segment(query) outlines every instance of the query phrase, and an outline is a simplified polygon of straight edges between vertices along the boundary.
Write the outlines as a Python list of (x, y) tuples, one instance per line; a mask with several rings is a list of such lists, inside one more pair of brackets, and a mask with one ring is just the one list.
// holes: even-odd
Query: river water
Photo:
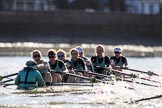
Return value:
[[(138, 108), (136, 107), (145, 108), (161, 108), (162, 106), (162, 98), (160, 98), (149, 100), (141, 101), (137, 103), (127, 104), (132, 102), (133, 101), (145, 98), (154, 97), (152, 96), (162, 95), (162, 88), (160, 87), (152, 87), (143, 85), (139, 85), (132, 83), (119, 82), (115, 82), (114, 85), (108, 84), (100, 84), (92, 87), (90, 86), (85, 86), (79, 88), (85, 89), (84, 93), (68, 93), (56, 94), (52, 93), (44, 94), (35, 94), (30, 95), (24, 94), (17, 94), (12, 92), (18, 92), (20, 91), (16, 90), (16, 86), (14, 86), (0, 87), (0, 107), (19, 107), (46, 108), (108, 108), (106, 107), (115, 108), (131, 108), (129, 107)], [(149, 70), (157, 73), (162, 76), (162, 57), (155, 57), (137, 58), (127, 57), (129, 65), (130, 68), (144, 71), (149, 71)], [(30, 57), (26, 57), (16, 56), (10, 57), (6, 56), (4, 57), (0, 57), (0, 75), (5, 75), (17, 72), (25, 66), (26, 61), (31, 59)], [(162, 82), (162, 77), (152, 76), (151, 79), (156, 80)], [(56, 87), (61, 90), (66, 89), (70, 89), (73, 87), (71, 86), (64, 86), (60, 87)], [(146, 82), (150, 84), (161, 86), (161, 84), (159, 84), (151, 82)], [(149, 77), (146, 75), (140, 74), (140, 76), (145, 77)], [(48, 60), (46, 56), (43, 60)], [(132, 87), (134, 89), (128, 89), (128, 87)]]

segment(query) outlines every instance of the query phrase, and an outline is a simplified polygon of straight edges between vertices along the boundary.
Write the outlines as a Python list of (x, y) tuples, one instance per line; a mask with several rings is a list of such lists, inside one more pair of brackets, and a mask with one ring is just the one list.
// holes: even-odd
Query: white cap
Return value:
[(81, 47), (77, 47), (77, 49), (79, 53), (83, 52), (83, 49)]
[(121, 49), (120, 48), (116, 48), (115, 47), (114, 52), (121, 52)]

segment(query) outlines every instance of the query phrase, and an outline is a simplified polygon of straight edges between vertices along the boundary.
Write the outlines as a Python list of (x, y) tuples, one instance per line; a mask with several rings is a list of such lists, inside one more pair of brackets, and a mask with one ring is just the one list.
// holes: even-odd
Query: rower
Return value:
[(33, 89), (37, 87), (44, 87), (45, 85), (45, 83), (42, 76), (38, 70), (36, 68), (36, 63), (33, 61), (27, 61), (26, 64), (27, 67), (24, 67), (24, 69), (20, 71), (19, 72), (16, 78), (15, 83), (17, 86), (18, 84), (18, 89)]
[[(62, 72), (66, 70), (66, 66), (65, 66), (63, 61), (58, 59), (57, 58), (56, 54), (57, 54), (56, 50), (52, 49), (51, 48), (48, 52), (49, 63), (48, 61), (49, 65), (49, 70), (51, 71), (52, 77), (52, 84), (59, 83), (63, 81), (61, 74), (55, 72)], [(62, 75), (65, 74), (64, 72)]]
[[(57, 51), (57, 58), (60, 60), (62, 60), (67, 68), (68, 72), (72, 74), (76, 74), (75, 73), (72, 69), (71, 64), (70, 66), (71, 62), (67, 59), (66, 55), (67, 56), (66, 52), (64, 50), (60, 49)], [(70, 83), (76, 82), (75, 81), (75, 77), (72, 77), (66, 74), (64, 74), (63, 77), (63, 82)]]
[(90, 60), (86, 57), (85, 58), (84, 51), (79, 45), (78, 47), (75, 48), (77, 49), (79, 53), (79, 57), (83, 59), (85, 63), (87, 68), (90, 72), (94, 72), (94, 69), (92, 64)]
[(31, 55), (36, 64), (37, 64), (37, 68), (38, 70), (41, 74), (43, 78), (46, 83), (46, 87), (47, 86), (51, 85), (52, 81), (52, 77), (50, 72), (48, 70), (48, 63), (40, 58), (42, 58), (42, 54), (39, 50), (35, 50), (33, 51), (32, 51)]
[(122, 52), (120, 48), (115, 48), (114, 51), (114, 56), (111, 56), (110, 59), (111, 63), (111, 67), (114, 69), (120, 70), (121, 72), (121, 68), (128, 68), (128, 65), (126, 57), (121, 54)]
[(108, 56), (104, 56), (105, 50), (103, 46), (102, 45), (98, 45), (95, 50), (96, 54), (96, 56), (92, 56), (91, 58), (91, 62), (92, 62), (94, 67), (94, 71), (97, 73), (104, 74), (108, 74), (108, 72), (107, 72), (109, 69), (110, 61)]
[[(71, 62), (72, 70), (74, 70), (76, 74), (82, 76), (86, 76), (87, 71), (86, 70), (86, 66), (83, 59), (79, 57), (79, 53), (77, 49), (76, 48), (72, 48), (70, 51), (71, 55), (71, 61), (70, 59)], [(78, 82), (82, 80), (78, 78), (77, 81)]]

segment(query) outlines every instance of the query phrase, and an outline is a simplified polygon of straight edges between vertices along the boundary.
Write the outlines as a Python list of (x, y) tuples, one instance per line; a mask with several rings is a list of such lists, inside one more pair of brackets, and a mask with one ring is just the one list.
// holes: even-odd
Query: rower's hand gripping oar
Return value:
[(17, 75), (19, 73), (13, 73), (15, 74), (11, 74), (3, 76), (0, 75), (0, 81), (1, 81), (5, 78), (6, 78)]

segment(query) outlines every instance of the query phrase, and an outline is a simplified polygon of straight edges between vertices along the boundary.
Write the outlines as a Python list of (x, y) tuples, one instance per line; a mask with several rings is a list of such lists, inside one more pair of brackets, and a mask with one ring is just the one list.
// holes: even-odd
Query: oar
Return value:
[(1, 81), (0, 84), (12, 81), (16, 80), (14, 79), (8, 79), (10, 80)]
[[(160, 86), (154, 85), (145, 83), (139, 82), (135, 82), (136, 84), (147, 85), (145, 86), (157, 87), (162, 87)], [(130, 82), (134, 82), (134, 81), (123, 79), (123, 81)], [(121, 80), (120, 78), (119, 80)]]
[(148, 81), (158, 83), (162, 84), (161, 83), (161, 82), (149, 79), (140, 77), (138, 75), (132, 74), (123, 73), (123, 72), (118, 70), (112, 69), (111, 68), (112, 71), (125, 75), (129, 76), (133, 78), (138, 78)]
[(146, 74), (150, 76), (154, 75), (157, 76), (161, 76), (155, 73), (150, 71), (146, 72), (144, 71), (138, 70), (127, 68), (123, 68), (121, 69), (129, 70), (137, 72)]
[[(92, 86), (90, 83), (90, 82), (86, 83), (63, 83), (63, 86), (64, 85), (77, 86)], [(62, 83), (57, 83), (53, 85), (51, 86), (58, 86), (62, 85)]]
[[(86, 71), (87, 74), (90, 74), (103, 77), (112, 78), (110, 76), (103, 74), (93, 72), (89, 71)], [(79, 71), (73, 70), (76, 72), (85, 72), (83, 71)]]
[(140, 99), (129, 102), (128, 101), (126, 102), (123, 103), (129, 103), (130, 104), (139, 102), (149, 100), (160, 98), (162, 97), (162, 94), (158, 95), (156, 95), (151, 97), (145, 98)]
[[(65, 73), (66, 75), (75, 77), (80, 78), (91, 81), (92, 82), (104, 82), (101, 80), (97, 79), (93, 77), (87, 77), (74, 74), (69, 73)], [(55, 73), (63, 74), (63, 72), (57, 72)]]
[(2, 84), (2, 87), (7, 87), (8, 86), (15, 85), (17, 84), (11, 83), (0, 83), (1, 86)]
[(15, 74), (11, 74), (4, 76), (0, 76), (0, 81), (2, 81), (2, 79), (6, 78), (17, 75), (19, 73), (13, 73)]
[[(125, 75), (135, 78), (137, 78), (137, 77), (144, 80), (152, 82), (159, 83), (161, 84), (161, 82), (149, 79), (140, 77), (134, 74), (130, 74), (124, 73), (121, 71), (113, 69), (111, 69), (111, 70), (119, 73)], [(107, 68), (96, 66), (94, 67), (98, 68), (107, 69)], [(147, 72), (146, 72), (147, 74), (149, 73)], [(154, 74), (156, 75), (155, 72)], [(152, 74), (153, 74), (153, 73), (152, 72)]]
[(160, 98), (162, 97), (162, 93), (161, 95), (151, 96), (153, 97), (144, 98), (137, 100), (133, 101), (136, 103), (142, 101), (149, 100), (153, 99)]
[[(93, 77), (86, 77), (74, 74), (68, 73), (66, 73), (67, 75), (80, 78), (87, 80), (88, 80), (92, 83), (95, 83), (100, 82), (106, 84), (113, 84), (111, 83), (97, 79)], [(130, 87), (126, 87), (126, 86), (124, 87), (130, 89), (134, 90), (134, 88)], [(61, 72), (57, 72), (55, 73), (64, 74)], [(92, 86), (93, 86), (93, 85), (92, 84)]]

